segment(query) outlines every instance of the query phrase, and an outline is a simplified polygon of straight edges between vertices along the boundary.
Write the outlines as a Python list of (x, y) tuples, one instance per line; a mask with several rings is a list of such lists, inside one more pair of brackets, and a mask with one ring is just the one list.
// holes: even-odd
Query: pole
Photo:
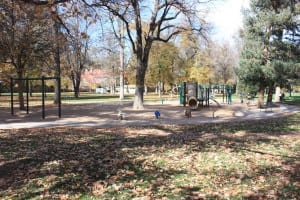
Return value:
[(45, 78), (43, 75), (42, 80), (42, 118), (45, 119)]
[(11, 98), (11, 115), (14, 115), (14, 111), (13, 100), (13, 79), (11, 76), (10, 80), (10, 84)]
[(187, 102), (186, 101), (186, 91), (187, 93), (186, 88), (186, 82), (183, 82), (183, 104), (185, 108)]
[(195, 93), (196, 97), (197, 101), (198, 99), (198, 82), (195, 83), (196, 87), (196, 92), (195, 90), (196, 94)]
[(125, 46), (124, 39), (124, 27), (123, 22), (119, 20), (118, 22), (120, 23), (119, 25), (119, 29), (120, 45), (120, 77), (120, 83), (119, 98), (121, 101), (124, 100), (124, 50)]
[(221, 85), (223, 86), (223, 103), (224, 105), (225, 92), (225, 85)]
[(29, 114), (29, 82), (27, 77), (26, 82), (26, 113)]
[(225, 88), (226, 92), (225, 98), (227, 105), (228, 103), (228, 86), (227, 85), (225, 86), (226, 90)]
[(210, 95), (210, 92), (211, 88), (209, 84), (208, 89), (208, 91), (207, 98), (208, 96), (207, 101), (207, 105), (209, 108), (210, 104), (209, 106)]
[(59, 88), (58, 95), (58, 115), (60, 119), (61, 117), (61, 79), (59, 76), (57, 82), (58, 80), (58, 90)]

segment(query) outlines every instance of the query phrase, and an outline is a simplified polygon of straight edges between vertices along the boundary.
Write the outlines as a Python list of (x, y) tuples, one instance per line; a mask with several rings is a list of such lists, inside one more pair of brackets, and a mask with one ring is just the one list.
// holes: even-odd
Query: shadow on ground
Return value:
[[(190, 199), (203, 197), (206, 186), (199, 184), (189, 186), (185, 183), (171, 184), (175, 178), (195, 174), (193, 170), (200, 170), (198, 173), (207, 178), (217, 176), (223, 178), (217, 181), (222, 185), (215, 188), (216, 193), (206, 193), (206, 198), (222, 199), (224, 194), (222, 189), (232, 177), (240, 176), (238, 171), (232, 169), (229, 174), (215, 170), (204, 172), (199, 169), (171, 166), (148, 159), (161, 155), (166, 152), (176, 152), (184, 149), (185, 156), (196, 155), (218, 154), (224, 150), (236, 155), (241, 155), (248, 168), (254, 171), (239, 178), (241, 182), (250, 184), (262, 179), (271, 182), (272, 177), (281, 177), (282, 181), (277, 185), (262, 182), (255, 190), (249, 186), (247, 193), (231, 194), (231, 197), (242, 197), (246, 199), (285, 198), (296, 198), (300, 196), (299, 144), (299, 127), (293, 126), (299, 123), (299, 114), (293, 117), (265, 120), (258, 122), (249, 121), (232, 123), (208, 124), (197, 126), (178, 125), (162, 126), (110, 128), (106, 129), (70, 128), (63, 128), (0, 130), (0, 198), (26, 199), (37, 198), (43, 199), (58, 198), (71, 198), (75, 199), (84, 196), (91, 196), (111, 198), (131, 198), (135, 197), (168, 198), (182, 197)], [(269, 162), (280, 161), (280, 168), (270, 165), (257, 165), (252, 157), (244, 158), (248, 154), (254, 157), (261, 156)], [(257, 148), (265, 145), (277, 148), (285, 147), (294, 151), (293, 155)], [(286, 138), (298, 142), (296, 146), (289, 147)], [(187, 161), (186, 166), (196, 163)]]

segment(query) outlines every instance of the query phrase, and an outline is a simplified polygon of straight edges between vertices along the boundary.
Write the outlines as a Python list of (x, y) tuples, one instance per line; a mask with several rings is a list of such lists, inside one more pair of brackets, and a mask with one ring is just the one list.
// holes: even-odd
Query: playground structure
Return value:
[(179, 91), (179, 98), (180, 104), (184, 106), (184, 108), (187, 104), (192, 110), (196, 110), (200, 107), (209, 107), (210, 105), (210, 101), (214, 101), (218, 106), (219, 104), (214, 97), (216, 93), (218, 94), (222, 94), (222, 97), (223, 103), (231, 104), (232, 102), (232, 94), (235, 93), (235, 89), (232, 86), (228, 85), (219, 85), (217, 84), (213, 85), (209, 84), (205, 84), (201, 85), (196, 82), (183, 82), (180, 84)]
[(26, 114), (29, 114), (29, 81), (34, 80), (39, 80), (43, 83), (41, 85), (42, 93), (42, 118), (45, 119), (45, 96), (46, 98), (45, 81), (48, 80), (54, 80), (58, 81), (58, 92), (59, 90), (58, 97), (59, 101), (58, 102), (58, 117), (61, 118), (61, 81), (59, 77), (51, 77), (33, 78), (12, 78), (11, 76), (10, 83), (10, 93), (11, 98), (10, 102), (11, 106), (11, 115), (14, 115), (14, 82), (17, 81), (25, 81), (26, 91)]

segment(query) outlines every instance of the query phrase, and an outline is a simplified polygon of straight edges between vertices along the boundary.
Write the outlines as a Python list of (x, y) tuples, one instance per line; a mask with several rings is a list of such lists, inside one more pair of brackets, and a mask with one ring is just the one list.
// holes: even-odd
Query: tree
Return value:
[(221, 44), (213, 44), (210, 57), (213, 63), (214, 69), (214, 74), (215, 80), (219, 80), (216, 82), (224, 83), (222, 84), (227, 84), (229, 81), (234, 79), (234, 68), (237, 64), (237, 56), (235, 51), (234, 51), (232, 46), (228, 43), (225, 42)]
[(246, 84), (258, 86), (259, 99), (258, 106), (260, 107), (263, 103), (263, 99), (265, 88), (269, 88), (268, 101), (272, 101), (272, 92), (276, 84), (280, 84), (280, 82), (286, 82), (291, 73), (287, 73), (290, 71), (294, 71), (290, 65), (292, 63), (299, 67), (299, 39), (296, 39), (295, 35), (299, 35), (299, 23), (297, 23), (297, 19), (299, 16), (296, 11), (299, 7), (299, 1), (282, 1), (260, 0), (252, 0), (249, 11), (245, 12), (245, 29), (243, 34), (244, 40), (244, 47), (241, 55), (240, 66), (238, 73), (240, 80)]
[[(117, 18), (117, 20), (115, 20), (116, 17), (110, 14), (109, 17), (113, 33), (114, 36), (117, 41), (119, 48), (119, 83), (120, 89), (119, 96), (120, 100), (124, 100), (124, 81), (125, 63), (125, 44), (124, 29), (124, 25), (122, 21)], [(111, 51), (113, 51), (112, 48)]]
[(174, 73), (175, 63), (178, 57), (178, 50), (174, 45), (173, 43), (164, 43), (154, 42), (153, 47), (151, 50), (149, 58), (149, 64), (146, 77), (146, 85), (155, 85), (157, 86), (157, 90), (160, 96), (160, 93), (163, 89), (165, 84), (169, 84), (172, 90), (173, 83), (174, 84), (176, 73)]
[[(25, 5), (29, 5), (40, 8), (44, 8), (43, 13), (49, 13), (47, 17), (45, 14), (43, 20), (48, 18), (52, 20), (52, 34), (50, 37), (53, 43), (52, 47), (52, 51), (54, 70), (54, 77), (61, 77), (61, 52), (63, 45), (63, 39), (65, 39), (64, 33), (67, 32), (69, 35), (70, 31), (66, 25), (62, 18), (65, 15), (67, 15), (69, 10), (73, 10), (71, 5), (79, 4), (79, 2), (85, 2), (82, 0), (75, 1), (63, 0), (50, 1), (38, 0), (23, 0), (23, 2), (28, 3)], [(55, 89), (54, 102), (56, 105), (60, 100), (60, 95), (59, 87), (61, 79), (57, 79), (55, 85)], [(84, 13), (78, 12), (81, 16)], [(51, 60), (50, 56), (48, 57)], [(76, 83), (75, 85), (77, 85), (77, 81)]]
[(24, 82), (22, 79), (25, 77), (29, 64), (33, 64), (37, 59), (41, 60), (48, 52), (51, 45), (47, 38), (47, 34), (49, 31), (49, 22), (47, 19), (41, 20), (36, 13), (40, 13), (36, 6), (28, 5), (18, 1), (11, 1), (5, 0), (0, 3), (0, 25), (1, 29), (0, 38), (0, 52), (2, 57), (2, 62), (12, 65), (16, 74), (18, 79), (17, 83), (18, 87), (19, 105), (21, 110), (25, 110), (23, 93), (24, 91)]
[[(178, 0), (168, 0), (164, 1), (156, 0), (151, 3), (145, 1), (139, 0), (109, 1), (96, 0), (92, 2), (83, 0), (82, 1), (87, 5), (100, 8), (103, 12), (108, 12), (120, 19), (124, 24), (127, 35), (137, 62), (136, 73), (136, 89), (135, 98), (133, 106), (136, 109), (143, 109), (143, 96), (145, 79), (150, 51), (153, 42), (158, 41), (167, 42), (176, 36), (184, 32), (197, 32), (199, 36), (203, 36), (207, 28), (204, 19), (204, 17), (199, 14), (206, 14), (201, 10), (203, 4), (213, 0), (196, 0), (190, 1)], [(52, 1), (42, 0), (24, 0), (24, 1), (40, 5), (47, 5), (52, 6), (59, 3), (68, 2), (68, 0), (60, 0)], [(147, 30), (143, 28), (143, 23), (147, 24)]]
[[(136, 89), (133, 107), (135, 109), (143, 109), (143, 98), (146, 72), (148, 67), (149, 54), (154, 41), (168, 42), (178, 34), (188, 31), (194, 31), (199, 33), (202, 37), (206, 29), (204, 20), (199, 15), (202, 1), (181, 1), (169, 0), (165, 1), (155, 0), (152, 4), (146, 1), (134, 0), (125, 0), (123, 1), (101, 1), (91, 4), (91, 6), (95, 6), (111, 13), (122, 21), (123, 21), (131, 46), (137, 62), (136, 69)], [(143, 23), (147, 24), (148, 29), (147, 30), (143, 28)]]
[(199, 66), (195, 66), (197, 54), (201, 51), (200, 50), (199, 43), (200, 45), (199, 38), (195, 34), (187, 32), (183, 33), (182, 33), (180, 38), (179, 45), (179, 62), (180, 67), (178, 71), (177, 70), (178, 76), (178, 81), (180, 82), (184, 82), (190, 79), (191, 78), (195, 81), (197, 81), (192, 73), (198, 73), (198, 70)]
[[(84, 11), (84, 6), (78, 3), (74, 5), (70, 4), (66, 4), (67, 12), (64, 17), (65, 24), (68, 28), (68, 33), (66, 34), (67, 42), (65, 47), (65, 51), (67, 63), (69, 71), (69, 76), (72, 82), (74, 91), (74, 97), (77, 98), (79, 97), (79, 92), (81, 80), (81, 76), (82, 72), (87, 66), (90, 62), (88, 56), (89, 44), (89, 40), (88, 31), (90, 27), (95, 21), (90, 13), (85, 9)], [(86, 12), (79, 11), (81, 10)]]
[(180, 48), (181, 68), (180, 67), (181, 74), (180, 81), (188, 81), (186, 80), (198, 82), (204, 84), (210, 83), (214, 80), (213, 67), (213, 59), (211, 55), (210, 57), (211, 52), (210, 45), (210, 41), (206, 37), (205, 41), (201, 41), (195, 34), (182, 34), (182, 37), (180, 39), (180, 43), (179, 50)]
[(193, 57), (193, 58), (190, 63), (189, 73), (189, 77), (188, 77), (190, 80), (198, 82), (204, 84), (211, 83), (213, 79), (213, 68), (212, 61), (209, 55), (209, 50), (208, 48), (204, 49), (200, 49), (200, 47), (197, 52)]

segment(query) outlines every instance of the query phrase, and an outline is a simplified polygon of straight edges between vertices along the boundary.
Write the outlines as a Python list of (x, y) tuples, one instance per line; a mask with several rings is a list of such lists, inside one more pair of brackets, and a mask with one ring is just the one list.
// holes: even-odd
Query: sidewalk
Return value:
[[(32, 111), (30, 114), (18, 113), (12, 117), (9, 110), (0, 110), (0, 129), (39, 128), (64, 127), (89, 127), (100, 128), (120, 126), (137, 126), (158, 125), (162, 124), (166, 125), (179, 124), (190, 124), (213, 123), (232, 121), (254, 120), (265, 119), (275, 117), (280, 117), (296, 113), (300, 111), (300, 107), (280, 104), (280, 106), (272, 108), (272, 110), (257, 109), (255, 106), (248, 108), (243, 104), (235, 103), (232, 105), (223, 104), (221, 108), (217, 108), (214, 119), (212, 116), (213, 108), (205, 108), (192, 112), (192, 118), (185, 118), (183, 113), (185, 108), (179, 105), (175, 105), (171, 103), (167, 103), (163, 105), (159, 104), (146, 105), (144, 111), (134, 111), (131, 109), (131, 105), (120, 105), (104, 103), (95, 103), (75, 105), (63, 105), (62, 110), (62, 118), (57, 118), (57, 109), (52, 107), (46, 109), (46, 119), (42, 119), (40, 110)], [(125, 120), (118, 120), (117, 113), (120, 108), (126, 114)], [(158, 109), (161, 114), (161, 119), (155, 119), (154, 113)]]

